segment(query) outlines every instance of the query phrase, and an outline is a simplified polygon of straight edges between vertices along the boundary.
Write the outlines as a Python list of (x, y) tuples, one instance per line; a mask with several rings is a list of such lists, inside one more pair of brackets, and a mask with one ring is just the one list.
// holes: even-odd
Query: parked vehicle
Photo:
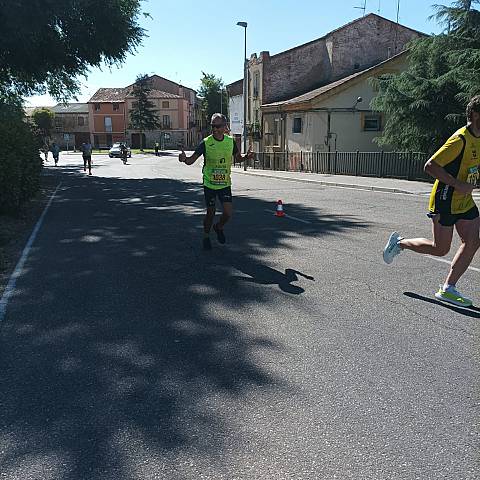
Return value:
[(128, 158), (131, 158), (131, 149), (123, 143), (121, 142), (117, 142), (119, 143), (114, 143), (112, 147), (109, 150), (109, 157), (112, 158), (116, 157), (117, 158), (122, 158), (122, 145), (126, 146)]

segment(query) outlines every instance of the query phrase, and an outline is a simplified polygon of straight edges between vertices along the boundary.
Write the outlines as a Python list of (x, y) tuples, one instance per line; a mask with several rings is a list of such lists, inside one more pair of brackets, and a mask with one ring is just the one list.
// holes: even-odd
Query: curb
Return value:
[(260, 173), (254, 173), (246, 171), (238, 171), (236, 168), (233, 172), (241, 174), (261, 177), (272, 178), (280, 180), (317, 184), (325, 186), (331, 186), (343, 188), (348, 188), (388, 193), (392, 193), (414, 195), (420, 196), (429, 195), (430, 191), (420, 192), (414, 192), (395, 188), (365, 185), (360, 184), (332, 182), (322, 180), (290, 178)]

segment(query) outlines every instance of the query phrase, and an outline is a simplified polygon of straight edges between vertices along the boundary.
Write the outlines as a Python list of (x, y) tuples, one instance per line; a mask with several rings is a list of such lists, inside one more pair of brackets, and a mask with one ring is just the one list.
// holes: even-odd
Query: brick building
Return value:
[[(263, 131), (262, 105), (288, 100), (372, 67), (404, 51), (409, 41), (425, 35), (417, 31), (391, 21), (378, 15), (372, 13), (353, 21), (315, 40), (271, 56), (267, 51), (251, 55), (248, 65), (248, 79), (247, 124), (250, 136), (256, 141), (256, 148), (263, 149)], [(237, 90), (236, 85), (238, 81), (226, 87), (228, 91)]]
[[(154, 74), (150, 79), (150, 86), (151, 90), (149, 98), (154, 105), (161, 124), (157, 130), (143, 133), (144, 137), (144, 145), (150, 148), (158, 141), (166, 148), (172, 148), (180, 144), (190, 147), (198, 143), (200, 136), (200, 107), (195, 91)], [(119, 141), (125, 141), (134, 148), (138, 148), (140, 144), (140, 133), (130, 128), (130, 115), (135, 99), (132, 94), (132, 85), (122, 88), (102, 88), (97, 91), (88, 102), (89, 108), (89, 119), (91, 127), (92, 143), (96, 148), (106, 148)]]

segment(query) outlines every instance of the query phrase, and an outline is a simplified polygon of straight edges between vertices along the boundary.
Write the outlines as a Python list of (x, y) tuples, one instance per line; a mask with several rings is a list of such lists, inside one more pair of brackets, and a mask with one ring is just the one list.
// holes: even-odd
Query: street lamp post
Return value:
[[(248, 72), (247, 67), (248, 63), (247, 56), (247, 22), (237, 22), (237, 25), (244, 28), (244, 63), (243, 92), (243, 144), (244, 154), (248, 153), (247, 152), (247, 92), (248, 94), (247, 86)], [(244, 160), (244, 170), (247, 170), (246, 160)]]

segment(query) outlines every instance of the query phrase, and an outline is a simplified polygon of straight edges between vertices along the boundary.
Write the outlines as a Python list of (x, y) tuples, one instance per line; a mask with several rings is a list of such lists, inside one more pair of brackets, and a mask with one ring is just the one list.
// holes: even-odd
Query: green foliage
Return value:
[(44, 143), (46, 143), (50, 137), (54, 124), (54, 119), (55, 115), (50, 109), (46, 108), (36, 108), (32, 114), (32, 119), (34, 123), (37, 128), (39, 133), (43, 139)]
[(397, 75), (385, 75), (372, 81), (378, 90), (378, 95), (372, 100), (372, 109), (385, 113), (387, 119), (383, 135), (377, 139), (379, 144), (388, 145), (396, 149), (425, 152), (431, 154), (457, 129), (465, 124), (465, 108), (470, 98), (480, 92), (480, 80), (478, 76), (480, 65), (480, 13), (470, 7), (476, 0), (454, 2), (454, 7), (437, 6), (437, 19), (448, 24), (448, 33), (417, 40), (410, 45), (409, 58), (409, 69)]
[(0, 152), (0, 213), (13, 212), (21, 203), (30, 198), (38, 191), (42, 162), (39, 153), (40, 144), (32, 128), (26, 121), (20, 102), (10, 98), (9, 102), (0, 102), (0, 143), (1, 147)]
[(225, 115), (228, 110), (227, 97), (225, 88), (222, 79), (212, 74), (207, 74), (202, 72), (204, 77), (201, 80), (201, 85), (198, 93), (201, 98), (201, 108), (207, 125), (209, 124), (211, 116), (215, 113), (223, 112)]
[(88, 73), (90, 67), (98, 67), (105, 63), (110, 66), (124, 61), (128, 52), (133, 52), (140, 44), (145, 31), (138, 24), (141, 0), (110, 0), (101, 2), (89, 0), (38, 0), (24, 1), (0, 0), (0, 93), (13, 92), (19, 96), (25, 96), (49, 92), (53, 97), (64, 100), (79, 91), (77, 77)]
[[(155, 109), (155, 105), (149, 99), (149, 95), (151, 91), (150, 80), (148, 75), (138, 75), (135, 83), (133, 86), (132, 94), (135, 99), (130, 115), (130, 128), (137, 130), (141, 133), (147, 131), (154, 130), (160, 127), (160, 121)], [(143, 135), (139, 135), (142, 143), (141, 147), (143, 150)]]

